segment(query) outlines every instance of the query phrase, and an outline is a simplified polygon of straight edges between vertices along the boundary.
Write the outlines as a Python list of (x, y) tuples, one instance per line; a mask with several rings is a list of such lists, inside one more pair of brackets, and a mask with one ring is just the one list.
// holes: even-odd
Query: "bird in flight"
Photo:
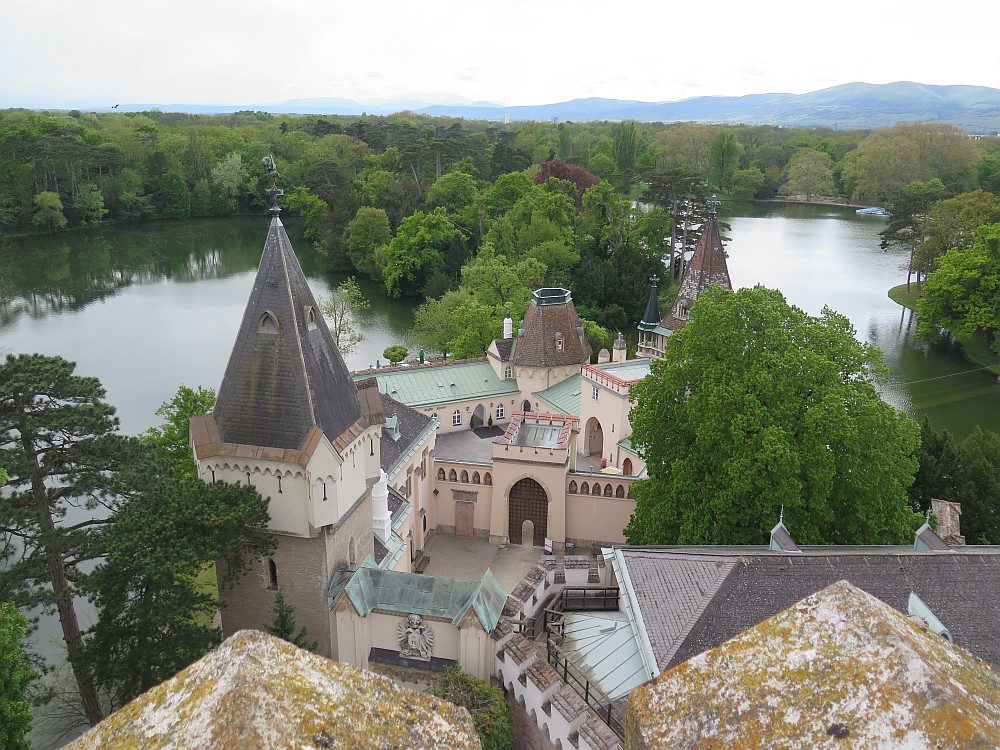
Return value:
[(112, 109), (120, 107), (119, 106), (119, 104), (116, 104), (112, 106)]

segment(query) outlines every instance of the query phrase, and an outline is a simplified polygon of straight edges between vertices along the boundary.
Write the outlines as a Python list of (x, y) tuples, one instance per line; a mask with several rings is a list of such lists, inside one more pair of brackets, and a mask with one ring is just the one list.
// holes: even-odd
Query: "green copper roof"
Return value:
[(538, 399), (559, 413), (578, 417), (580, 413), (581, 377), (578, 373), (562, 381), (551, 387), (533, 394)]
[(437, 365), (396, 370), (384, 373), (367, 374), (359, 377), (375, 377), (380, 391), (411, 407), (417, 407), (513, 394), (519, 391), (515, 380), (501, 380), (487, 361), (447, 365)]
[(458, 626), (471, 607), (488, 633), (495, 627), (507, 598), (492, 572), (488, 569), (481, 580), (462, 579), (378, 569), (373, 559), (368, 557), (343, 588), (337, 587), (331, 592), (337, 599), (342, 592), (347, 594), (358, 613), (365, 616), (376, 609), (443, 618)]

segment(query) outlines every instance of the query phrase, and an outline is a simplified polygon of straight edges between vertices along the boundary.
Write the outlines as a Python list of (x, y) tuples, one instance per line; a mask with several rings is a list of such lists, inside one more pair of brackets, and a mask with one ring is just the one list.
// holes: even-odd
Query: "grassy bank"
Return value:
[[(1000, 357), (991, 349), (983, 335), (977, 334), (970, 337), (955, 337), (962, 345), (965, 357), (975, 364), (986, 368), (995, 373), (1000, 375)], [(911, 310), (916, 310), (916, 303), (920, 296), (916, 283), (911, 283), (909, 292), (905, 283), (888, 290), (888, 296), (895, 302)]]

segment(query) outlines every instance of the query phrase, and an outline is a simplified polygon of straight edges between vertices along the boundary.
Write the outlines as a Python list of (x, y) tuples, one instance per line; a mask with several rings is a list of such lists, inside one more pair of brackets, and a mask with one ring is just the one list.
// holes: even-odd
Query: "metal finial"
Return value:
[(930, 519), (932, 512), (932, 511), (931, 507), (928, 507), (927, 511), (926, 509), (925, 520), (926, 524), (929, 526)]
[(783, 523), (784, 507), (782, 503), (780, 510), (779, 519), (779, 523)]
[(277, 187), (276, 180), (279, 175), (274, 159), (271, 155), (267, 155), (261, 160), (266, 172), (272, 177), (272, 186), (264, 192), (272, 199), (272, 212), (278, 209), (276, 198), (284, 194), (282, 189)]
[(721, 201), (718, 200), (716, 194), (713, 194), (711, 199), (707, 201), (708, 207), (709, 205), (710, 215), (715, 216), (717, 212), (717, 208), (721, 205)]

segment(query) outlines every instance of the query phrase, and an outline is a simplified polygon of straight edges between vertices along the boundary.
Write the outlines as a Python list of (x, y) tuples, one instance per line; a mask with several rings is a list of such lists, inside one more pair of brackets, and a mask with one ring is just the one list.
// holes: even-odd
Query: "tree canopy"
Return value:
[(631, 413), (632, 441), (646, 460), (649, 479), (636, 487), (637, 507), (624, 533), (631, 543), (761, 544), (784, 506), (786, 522), (800, 543), (895, 543), (905, 541), (921, 521), (906, 501), (917, 465), (913, 455), (919, 440), (919, 426), (882, 401), (874, 383), (886, 373), (878, 349), (857, 341), (848, 319), (828, 309), (815, 318), (786, 303), (780, 292), (759, 288), (730, 292), (715, 285), (701, 295), (688, 325), (668, 338), (664, 361), (653, 361), (651, 374), (634, 387), (635, 405)]
[(502, 689), (463, 671), (457, 666), (449, 666), (438, 680), (426, 692), (468, 709), (484, 750), (512, 750), (514, 739), (514, 734), (510, 708)]
[(35, 677), (34, 671), (28, 663), (21, 642), (27, 630), (28, 622), (17, 610), (13, 603), (0, 601), (0, 746), (8, 750), (30, 750), (30, 745), (24, 737), (31, 730), (32, 718), (27, 692), (28, 685)]

